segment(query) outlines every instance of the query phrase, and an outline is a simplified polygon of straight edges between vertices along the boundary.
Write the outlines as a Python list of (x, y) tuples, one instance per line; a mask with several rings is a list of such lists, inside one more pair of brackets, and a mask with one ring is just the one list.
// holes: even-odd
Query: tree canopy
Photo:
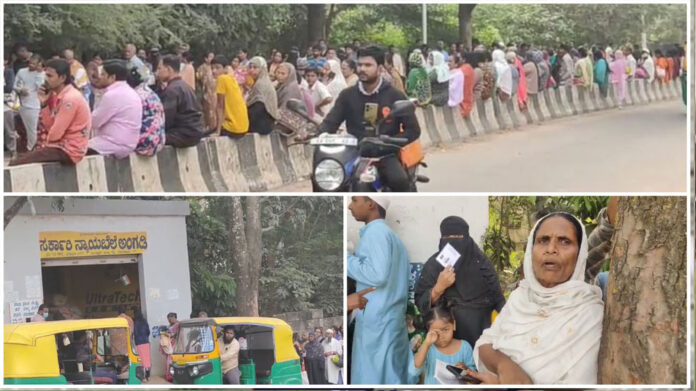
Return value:
[[(285, 312), (322, 309), (326, 316), (339, 316), (342, 312), (343, 260), (343, 210), (342, 199), (335, 197), (263, 197), (260, 205), (261, 223), (263, 228), (261, 256), (260, 277), (258, 292), (258, 308), (261, 316), (270, 316)], [(231, 315), (237, 314), (235, 300), (239, 284), (237, 267), (231, 254), (236, 250), (231, 247), (229, 239), (230, 225), (230, 197), (190, 198), (191, 215), (187, 220), (189, 258), (194, 313), (204, 309), (210, 316)]]

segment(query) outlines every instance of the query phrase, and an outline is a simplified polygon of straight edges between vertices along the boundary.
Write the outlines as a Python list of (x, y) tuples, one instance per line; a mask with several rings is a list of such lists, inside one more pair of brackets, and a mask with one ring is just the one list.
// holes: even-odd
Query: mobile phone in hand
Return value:
[(456, 366), (451, 365), (447, 365), (446, 368), (460, 380), (461, 382), (475, 384), (480, 384), (481, 382), (480, 380), (473, 377), (472, 377), (465, 372), (464, 369)]

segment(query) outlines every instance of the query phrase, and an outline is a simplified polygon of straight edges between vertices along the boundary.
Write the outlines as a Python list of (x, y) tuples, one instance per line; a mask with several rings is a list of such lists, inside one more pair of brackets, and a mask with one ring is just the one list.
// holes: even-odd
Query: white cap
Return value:
[(371, 199), (379, 205), (386, 211), (389, 209), (390, 201), (390, 200), (384, 197), (370, 197), (370, 199)]

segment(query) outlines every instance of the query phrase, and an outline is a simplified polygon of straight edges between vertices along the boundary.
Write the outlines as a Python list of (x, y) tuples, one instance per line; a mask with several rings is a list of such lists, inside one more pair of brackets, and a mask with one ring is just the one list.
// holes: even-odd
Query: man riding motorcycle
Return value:
[[(335, 133), (341, 124), (345, 121), (348, 133), (354, 136), (359, 140), (365, 137), (365, 119), (366, 104), (377, 105), (376, 120), (381, 122), (378, 131), (378, 135), (406, 138), (411, 142), (418, 139), (421, 131), (416, 116), (412, 113), (396, 118), (389, 118), (384, 121), (380, 121), (388, 116), (390, 108), (396, 101), (408, 99), (405, 94), (395, 89), (380, 76), (380, 66), (384, 65), (385, 51), (375, 46), (369, 46), (358, 50), (358, 73), (359, 81), (355, 86), (344, 89), (339, 95), (334, 106), (319, 126), (319, 132)], [(409, 191), (409, 177), (398, 156), (394, 155), (382, 159), (377, 166), (380, 175), (392, 191), (403, 192)]]

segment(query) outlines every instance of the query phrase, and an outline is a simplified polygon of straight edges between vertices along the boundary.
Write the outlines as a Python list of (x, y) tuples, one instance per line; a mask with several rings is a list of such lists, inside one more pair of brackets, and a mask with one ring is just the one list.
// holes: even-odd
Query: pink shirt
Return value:
[(117, 81), (106, 88), (99, 104), (92, 114), (92, 127), (93, 135), (89, 142), (89, 147), (103, 155), (108, 156), (112, 155), (118, 158), (124, 158), (134, 151), (139, 139), (142, 117), (142, 105), (139, 95), (124, 81)]

